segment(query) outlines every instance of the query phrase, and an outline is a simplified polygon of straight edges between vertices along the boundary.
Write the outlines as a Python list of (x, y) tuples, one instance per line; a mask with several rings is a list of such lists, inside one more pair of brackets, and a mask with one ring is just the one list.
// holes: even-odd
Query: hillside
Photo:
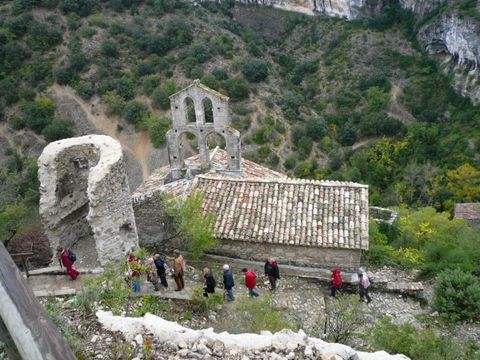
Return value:
[[(400, 9), (386, 21), (382, 16), (366, 21), (348, 21), (332, 18), (306, 16), (263, 7), (206, 3), (196, 6), (184, 3), (152, 1), (133, 6), (126, 2), (98, 3), (94, 1), (68, 2), (16, 1), (2, 5), (1, 33), (3, 70), (0, 85), (2, 93), (3, 142), (17, 132), (43, 134), (47, 141), (90, 131), (105, 132), (120, 139), (129, 153), (132, 146), (150, 148), (149, 144), (126, 143), (133, 136), (146, 141), (139, 133), (149, 131), (155, 145), (161, 147), (168, 120), (168, 95), (198, 77), (209, 86), (228, 94), (232, 100), (233, 125), (241, 131), (245, 157), (287, 172), (297, 177), (343, 179), (365, 182), (371, 186), (372, 204), (434, 205), (439, 209), (450, 209), (453, 202), (467, 200), (471, 195), (449, 191), (447, 171), (456, 169), (467, 163), (478, 167), (479, 132), (478, 127), (479, 110), (466, 99), (456, 95), (433, 61), (422, 52), (411, 32), (412, 15)], [(58, 96), (63, 86), (66, 94), (75, 92), (88, 119), (88, 109), (111, 121), (109, 127), (93, 123), (86, 129), (67, 107), (62, 107)], [(153, 150), (133, 152), (133, 168), (143, 176), (130, 181), (134, 186), (166, 158), (157, 154), (158, 161), (148, 162)], [(31, 141), (31, 134), (16, 142), (9, 158), (37, 155), (42, 140)], [(25, 151), (35, 145), (37, 150)]]

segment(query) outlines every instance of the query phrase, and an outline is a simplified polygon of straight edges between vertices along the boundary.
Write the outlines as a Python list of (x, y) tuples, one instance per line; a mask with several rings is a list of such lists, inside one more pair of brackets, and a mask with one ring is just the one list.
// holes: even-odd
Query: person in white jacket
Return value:
[(371, 302), (372, 300), (370, 296), (369, 295), (370, 281), (368, 277), (366, 272), (360, 269), (358, 273), (359, 277), (359, 291), (360, 301), (364, 302), (364, 298), (368, 299), (367, 300), (367, 304)]

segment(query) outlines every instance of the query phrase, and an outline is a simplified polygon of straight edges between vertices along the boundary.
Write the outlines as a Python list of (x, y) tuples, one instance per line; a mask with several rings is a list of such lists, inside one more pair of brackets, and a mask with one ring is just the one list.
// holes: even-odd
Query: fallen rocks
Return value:
[[(371, 354), (358, 352), (347, 346), (340, 344), (327, 343), (317, 338), (309, 337), (301, 330), (295, 333), (290, 330), (283, 330), (273, 334), (267, 331), (258, 334), (242, 333), (244, 334), (215, 333), (212, 328), (197, 330), (186, 328), (178, 324), (147, 313), (143, 318), (136, 318), (115, 316), (108, 312), (98, 310), (97, 315), (98, 321), (108, 330), (121, 332), (128, 342), (134, 340), (139, 344), (139, 331), (150, 333), (158, 343), (167, 345), (163, 348), (171, 349), (168, 359), (182, 358), (201, 359), (252, 359), (256, 360), (265, 359), (277, 360), (285, 359), (362, 360), (409, 360), (404, 355), (390, 355), (384, 352)], [(178, 346), (179, 350), (175, 351), (171, 344)]]

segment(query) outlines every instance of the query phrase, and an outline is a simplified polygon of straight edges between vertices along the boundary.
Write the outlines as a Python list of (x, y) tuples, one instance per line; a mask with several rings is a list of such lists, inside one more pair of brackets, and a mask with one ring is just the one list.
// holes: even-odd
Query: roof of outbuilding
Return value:
[(281, 178), (277, 179), (242, 178), (217, 178), (206, 175), (197, 175), (190, 190), (199, 190), (205, 194), (204, 210), (214, 212), (217, 216), (215, 231), (216, 238), (242, 241), (297, 245), (331, 248), (368, 249), (368, 186), (354, 183), (330, 181), (317, 181)]
[(479, 220), (480, 218), (480, 203), (457, 203), (459, 204), (455, 204), (454, 213), (454, 217), (457, 218), (461, 218), (467, 220)]

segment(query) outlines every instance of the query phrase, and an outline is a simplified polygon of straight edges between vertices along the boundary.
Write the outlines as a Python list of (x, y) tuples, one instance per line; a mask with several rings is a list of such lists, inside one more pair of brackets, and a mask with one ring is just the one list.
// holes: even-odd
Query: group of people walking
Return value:
[[(166, 261), (160, 254), (156, 254), (142, 263), (135, 254), (129, 253), (127, 258), (126, 267), (126, 275), (125, 279), (135, 292), (141, 292), (141, 274), (146, 273), (147, 279), (154, 287), (155, 291), (159, 291), (161, 287), (168, 288), (167, 276)], [(58, 246), (56, 250), (60, 265), (64, 267), (72, 280), (74, 280), (78, 277), (79, 273), (73, 265), (76, 259), (76, 255), (70, 250)], [(174, 250), (174, 256), (172, 260), (173, 275), (176, 285), (175, 291), (180, 291), (184, 289), (185, 285), (184, 279), (185, 267), (185, 261), (179, 250)], [(275, 292), (277, 280), (280, 279), (278, 264), (274, 258), (268, 258), (265, 263), (264, 268), (264, 272), (269, 281), (270, 287), (270, 291)], [(227, 263), (222, 266), (223, 272), (223, 281), (226, 299), (232, 302), (235, 298), (233, 289), (235, 285), (232, 268)], [(371, 285), (369, 277), (364, 269), (361, 268), (358, 270), (360, 302), (367, 300), (368, 305), (372, 300), (368, 292)], [(259, 293), (256, 289), (256, 275), (254, 271), (243, 267), (242, 271), (245, 277), (245, 286), (247, 287), (249, 297), (258, 297)], [(204, 286), (204, 296), (207, 297), (215, 292), (217, 284), (211, 269), (207, 267), (203, 268)], [(331, 270), (331, 296), (335, 298), (337, 293), (342, 291), (343, 285), (343, 281), (340, 269), (336, 268)]]
[[(154, 290), (158, 291), (162, 288), (168, 288), (166, 261), (160, 254), (156, 254), (143, 262), (139, 260), (135, 254), (129, 252), (126, 265), (127, 267), (125, 280), (130, 284), (134, 292), (141, 292), (141, 274), (146, 273), (148, 281), (154, 286)], [(176, 285), (175, 291), (181, 291), (185, 286), (184, 278), (185, 268), (185, 262), (183, 257), (178, 250), (175, 250), (172, 262), (173, 275)]]
[[(364, 269), (360, 268), (357, 273), (359, 280), (359, 293), (361, 303), (366, 299), (368, 305), (372, 300), (369, 294), (369, 290), (371, 283), (369, 277)], [(337, 292), (341, 292), (343, 285), (343, 280), (341, 274), (341, 270), (337, 268), (331, 270), (331, 296), (336, 297)]]
[[(235, 285), (233, 273), (232, 269), (229, 264), (224, 264), (222, 268), (223, 272), (223, 281), (225, 294), (225, 298), (229, 301), (235, 300), (235, 297), (233, 289)], [(270, 291), (275, 291), (276, 287), (276, 281), (280, 278), (278, 265), (275, 259), (271, 258), (266, 260), (265, 267), (265, 276), (268, 277), (270, 285)], [(247, 288), (249, 297), (258, 297), (259, 293), (256, 289), (256, 275), (254, 271), (247, 268), (243, 268), (242, 271), (245, 277), (245, 285)], [(215, 292), (216, 282), (210, 268), (204, 268), (203, 272), (204, 276), (204, 296), (208, 297), (211, 294)]]

